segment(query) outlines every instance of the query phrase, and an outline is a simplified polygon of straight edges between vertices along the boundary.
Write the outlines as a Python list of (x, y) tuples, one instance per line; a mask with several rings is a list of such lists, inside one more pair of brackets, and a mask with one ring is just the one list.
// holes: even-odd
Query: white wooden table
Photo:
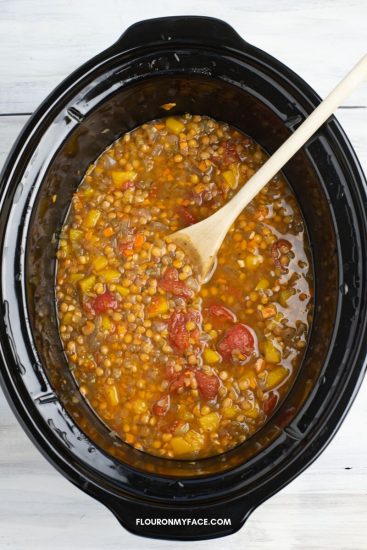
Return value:
[[(31, 113), (56, 84), (80, 64), (109, 45), (132, 23), (143, 18), (180, 14), (212, 15), (227, 20), (246, 39), (277, 57), (307, 80), (321, 95), (325, 95), (350, 67), (367, 49), (366, 30), (367, 0), (187, 0), (183, 3), (176, 0), (102, 0), (0, 0), (0, 168), (16, 136)], [(249, 550), (365, 550), (367, 546), (367, 379), (349, 415), (336, 437), (324, 453), (304, 474), (254, 512), (243, 529), (239, 533), (221, 540), (190, 543), (190, 549), (237, 548)], [(142, 539), (125, 532), (107, 509), (82, 493), (56, 472), (32, 445), (17, 423), (0, 391), (0, 549), (31, 550), (101, 549), (106, 550), (152, 548), (170, 550), (184, 544)], [(367, 86), (360, 88), (337, 114), (358, 154), (363, 167), (367, 172)]]

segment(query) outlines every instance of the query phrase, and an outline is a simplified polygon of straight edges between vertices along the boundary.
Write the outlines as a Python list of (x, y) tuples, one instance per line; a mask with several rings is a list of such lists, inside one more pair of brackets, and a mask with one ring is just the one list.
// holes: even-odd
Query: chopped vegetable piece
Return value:
[(217, 430), (219, 425), (220, 419), (220, 417), (218, 413), (214, 412), (201, 417), (199, 420), (201, 427), (206, 431), (212, 432)]
[(258, 255), (248, 255), (247, 257), (246, 255), (245, 262), (246, 268), (250, 270), (255, 270), (262, 262), (262, 256)]
[(190, 371), (185, 372), (178, 374), (174, 375), (170, 384), (169, 388), (171, 393), (177, 392), (180, 389), (185, 387), (185, 380), (189, 377), (190, 373)]
[(152, 410), (153, 414), (157, 415), (158, 416), (165, 416), (167, 413), (170, 407), (170, 396), (168, 395), (164, 395), (153, 405)]
[(222, 413), (224, 418), (229, 419), (233, 418), (238, 414), (240, 413), (240, 408), (237, 406), (231, 406), (223, 409)]
[(171, 110), (172, 108), (176, 106), (176, 103), (174, 103), (170, 102), (172, 103), (166, 103), (162, 105), (161, 104), (161, 108), (167, 111)]
[(98, 272), (99, 277), (100, 277), (107, 283), (108, 283), (119, 280), (121, 276), (120, 272), (118, 270), (112, 269), (103, 269)]
[(83, 197), (88, 198), (90, 198), (94, 193), (94, 189), (91, 187), (87, 187), (89, 188), (85, 188), (82, 193), (81, 193)]
[(264, 413), (268, 416), (273, 412), (278, 402), (279, 397), (276, 393), (272, 392), (271, 392), (266, 400), (264, 401), (263, 406)]
[(105, 268), (108, 264), (108, 259), (104, 256), (97, 256), (92, 262), (92, 267), (97, 271)]
[(131, 170), (127, 171), (122, 171), (112, 170), (111, 175), (113, 182), (116, 186), (121, 186), (127, 182), (129, 181), (133, 182), (137, 176), (137, 172)]
[(281, 359), (281, 355), (280, 351), (276, 348), (270, 340), (266, 340), (263, 345), (264, 349), (265, 357), (265, 361), (269, 363), (279, 363)]
[(111, 237), (114, 233), (114, 231), (112, 227), (106, 227), (103, 231), (103, 236), (106, 237)]
[(147, 317), (150, 318), (167, 313), (169, 310), (169, 306), (168, 302), (166, 298), (160, 295), (154, 297), (149, 305), (147, 309)]
[(134, 412), (138, 414), (145, 413), (147, 410), (147, 406), (145, 402), (141, 399), (136, 399), (133, 403), (133, 408)]
[[(249, 369), (244, 376), (240, 378), (239, 383), (241, 388), (241, 384), (243, 384), (253, 389), (255, 389), (257, 385), (257, 378), (254, 372), (252, 372), (254, 371)], [(247, 384), (244, 384), (246, 380)]]
[(238, 183), (236, 175), (233, 170), (228, 170), (224, 172), (223, 171), (223, 176), (226, 182), (232, 190), (236, 188)]
[(91, 290), (95, 283), (96, 278), (94, 277), (96, 276), (92, 275), (80, 280), (79, 281), (79, 286), (81, 290), (83, 293), (87, 293)]
[(87, 321), (83, 327), (82, 330), (83, 334), (87, 336), (91, 335), (95, 330), (95, 325), (93, 322), (89, 321)]
[(180, 134), (184, 129), (184, 125), (181, 121), (177, 119), (172, 117), (168, 117), (166, 120), (166, 127), (172, 132), (176, 134)]
[(179, 206), (178, 208), (177, 206), (177, 212), (184, 225), (192, 225), (198, 222), (194, 214), (187, 207), (183, 206)]
[(121, 285), (116, 285), (116, 289), (120, 296), (125, 297), (130, 293), (129, 289)]
[(215, 374), (208, 374), (202, 371), (196, 370), (195, 375), (198, 385), (199, 391), (204, 398), (209, 400), (214, 399), (217, 395), (220, 386), (220, 382), (218, 378)]
[(258, 404), (256, 403), (253, 407), (244, 411), (245, 416), (252, 419), (257, 419), (260, 413), (260, 410)]
[(239, 161), (239, 156), (236, 147), (236, 145), (233, 140), (229, 139), (223, 143), (224, 150), (224, 154), (222, 160), (221, 158), (222, 162), (225, 166), (227, 166), (234, 163)]
[(103, 315), (101, 325), (103, 330), (111, 332), (114, 328), (114, 325), (111, 319), (107, 315)]
[(70, 228), (69, 233), (70, 240), (73, 241), (81, 239), (83, 237), (84, 233), (82, 230), (78, 230), (76, 229)]
[(145, 239), (144, 235), (141, 234), (137, 234), (134, 241), (134, 247), (137, 249), (141, 248), (145, 241)]
[(221, 360), (221, 356), (215, 351), (208, 348), (206, 348), (203, 353), (203, 358), (206, 363), (210, 364), (219, 362)]
[(288, 307), (288, 302), (289, 298), (295, 294), (295, 292), (293, 288), (290, 288), (286, 290), (282, 290), (279, 294), (279, 302), (282, 307)]
[(169, 338), (171, 345), (179, 351), (183, 352), (187, 349), (190, 343), (190, 336), (185, 326), (186, 324), (186, 318), (184, 313), (174, 312), (171, 316), (169, 322)]
[(177, 436), (172, 438), (170, 444), (172, 448), (175, 455), (178, 456), (189, 455), (193, 452), (193, 448), (191, 444), (182, 437)]
[(185, 435), (185, 440), (190, 444), (192, 449), (195, 453), (199, 452), (202, 448), (204, 444), (205, 440), (203, 435), (199, 433), (194, 430), (189, 430)]
[(107, 312), (110, 309), (117, 309), (118, 303), (116, 299), (109, 291), (105, 291), (103, 294), (99, 295), (91, 301), (91, 306), (94, 311), (97, 315)]
[(83, 279), (84, 277), (84, 275), (80, 273), (74, 273), (70, 275), (70, 281), (73, 283), (75, 283)]
[(288, 377), (289, 373), (289, 372), (286, 368), (282, 366), (279, 366), (269, 371), (268, 374), (265, 385), (265, 389), (268, 390), (272, 389), (279, 386)]
[(248, 356), (252, 354), (255, 348), (254, 332), (247, 326), (242, 324), (237, 324), (227, 330), (223, 338), (218, 345), (218, 349), (224, 359), (233, 359), (233, 353), (237, 351), (245, 356)]
[(270, 305), (262, 308), (261, 311), (261, 312), (263, 319), (267, 319), (272, 317), (276, 315), (277, 311), (275, 305), (273, 304)]
[(134, 251), (133, 252), (134, 247), (134, 243), (131, 239), (130, 241), (128, 241), (120, 243), (119, 248), (119, 249), (124, 256), (128, 257), (133, 255)]
[(220, 317), (227, 320), (235, 322), (236, 320), (236, 315), (228, 308), (224, 306), (220, 305), (212, 305), (207, 308), (207, 310), (208, 314), (215, 317)]
[(118, 405), (119, 403), (119, 398), (116, 386), (114, 385), (110, 385), (105, 387), (107, 388), (105, 389), (108, 400), (111, 406), (114, 407)]
[(187, 287), (183, 281), (178, 280), (178, 273), (177, 269), (173, 268), (167, 268), (162, 277), (158, 283), (161, 288), (170, 293), (176, 296), (184, 298), (189, 298), (193, 296), (193, 291)]
[(91, 209), (87, 214), (84, 221), (84, 226), (87, 228), (91, 228), (95, 227), (100, 218), (101, 214), (100, 210), (95, 209)]

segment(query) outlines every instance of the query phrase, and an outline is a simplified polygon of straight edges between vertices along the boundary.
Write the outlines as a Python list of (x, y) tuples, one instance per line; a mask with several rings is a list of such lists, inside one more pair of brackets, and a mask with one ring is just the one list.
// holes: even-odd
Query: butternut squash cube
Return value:
[(90, 275), (90, 276), (84, 278), (79, 281), (79, 286), (81, 290), (83, 293), (87, 293), (91, 290), (95, 283), (96, 278), (94, 275)]
[(84, 226), (87, 228), (91, 228), (95, 227), (101, 215), (100, 211), (96, 209), (91, 209), (87, 214), (84, 220)]
[(199, 422), (202, 428), (206, 431), (212, 432), (217, 430), (219, 425), (220, 419), (219, 414), (215, 412), (213, 412), (203, 416), (199, 419)]
[(269, 363), (279, 363), (281, 359), (281, 355), (280, 351), (276, 348), (270, 340), (266, 340), (263, 346), (264, 348), (265, 357), (265, 361)]
[(131, 170), (125, 171), (124, 171), (115, 170), (111, 172), (111, 176), (114, 184), (118, 186), (122, 185), (128, 181), (133, 181), (135, 180), (137, 176), (137, 172)]
[(166, 120), (166, 126), (169, 130), (177, 135), (181, 133), (184, 129), (184, 124), (180, 121), (173, 117), (168, 117)]
[(111, 406), (117, 406), (119, 403), (119, 398), (116, 386), (114, 385), (110, 385), (106, 386), (106, 392), (107, 398)]
[(267, 391), (272, 389), (278, 386), (283, 382), (284, 382), (287, 377), (289, 373), (289, 372), (286, 368), (282, 366), (279, 366), (269, 371), (268, 374), (265, 385), (265, 388)]
[(204, 362), (210, 364), (216, 363), (220, 361), (221, 357), (217, 352), (208, 348), (205, 348), (203, 355)]

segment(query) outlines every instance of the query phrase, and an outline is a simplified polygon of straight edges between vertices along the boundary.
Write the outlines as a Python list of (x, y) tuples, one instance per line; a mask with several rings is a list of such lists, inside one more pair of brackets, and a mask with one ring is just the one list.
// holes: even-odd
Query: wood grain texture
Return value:
[[(187, 0), (183, 3), (172, 0), (140, 1), (98, 0), (0, 0), (0, 167), (28, 116), (2, 116), (8, 114), (30, 113), (62, 79), (81, 63), (111, 44), (129, 24), (143, 18), (186, 13), (217, 16), (230, 22), (244, 38), (279, 58), (304, 77), (323, 97), (366, 50), (366, 34), (367, 4), (365, 0), (277, 0), (246, 1), (236, 0)], [(249, 550), (365, 550), (367, 546), (367, 441), (365, 427), (367, 423), (367, 381), (365, 381), (355, 403), (340, 430), (330, 445), (311, 467), (287, 487), (256, 510), (239, 533), (221, 540), (191, 543), (189, 547), (198, 550), (239, 548)], [(148, 548), (171, 550), (184, 544), (141, 539), (125, 532), (109, 511), (74, 487), (52, 468), (31, 443), (21, 429), (0, 391), (0, 550), (63, 550), (70, 549), (107, 550)], [(367, 85), (355, 93), (337, 115), (357, 152), (363, 168), (367, 172)]]

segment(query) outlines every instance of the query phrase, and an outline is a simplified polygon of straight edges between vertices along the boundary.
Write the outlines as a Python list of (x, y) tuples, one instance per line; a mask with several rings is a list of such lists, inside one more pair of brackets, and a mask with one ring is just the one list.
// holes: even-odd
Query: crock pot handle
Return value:
[(114, 45), (117, 49), (127, 50), (155, 43), (173, 43), (177, 42), (189, 44), (195, 44), (216, 46), (232, 48), (238, 50), (242, 50), (247, 44), (241, 37), (228, 23), (216, 18), (201, 16), (173, 16), (146, 20), (138, 22), (128, 28)]
[(154, 538), (184, 540), (201, 540), (231, 535), (240, 529), (256, 506), (249, 504), (243, 497), (228, 503), (209, 503), (204, 506), (184, 506), (174, 505), (167, 507), (157, 504), (137, 502), (121, 503), (114, 502), (110, 504), (104, 502), (110, 509), (124, 528), (133, 533), (142, 536)]

